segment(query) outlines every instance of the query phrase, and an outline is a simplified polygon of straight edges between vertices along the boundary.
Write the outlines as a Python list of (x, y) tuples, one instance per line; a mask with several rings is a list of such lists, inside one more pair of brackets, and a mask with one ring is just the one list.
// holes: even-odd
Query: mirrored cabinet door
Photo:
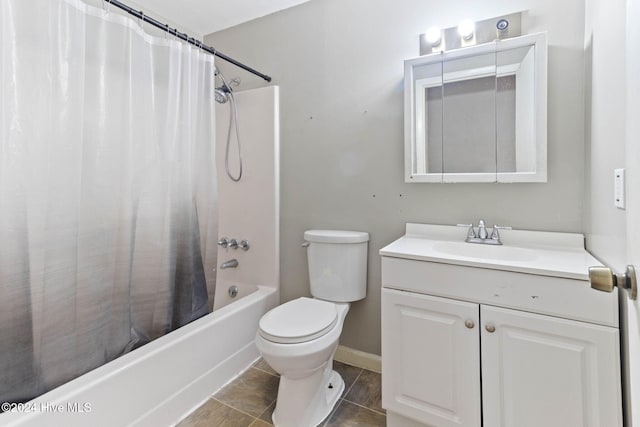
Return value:
[(442, 62), (427, 64), (414, 68), (415, 88), (414, 95), (415, 117), (415, 143), (412, 148), (412, 169), (416, 175), (431, 175), (435, 182), (442, 180), (443, 164), (443, 128)]
[(496, 56), (494, 51), (488, 53), (468, 56), (443, 62), (443, 182), (495, 182), (497, 166), (496, 155)]

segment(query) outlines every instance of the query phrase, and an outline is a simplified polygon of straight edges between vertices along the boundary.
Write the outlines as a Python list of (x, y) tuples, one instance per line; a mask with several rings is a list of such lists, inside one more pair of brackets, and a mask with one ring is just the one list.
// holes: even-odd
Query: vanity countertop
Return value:
[(381, 249), (379, 253), (384, 256), (492, 269), (588, 281), (588, 267), (603, 265), (584, 249), (584, 235), (577, 233), (568, 233), (514, 230), (500, 230), (502, 245), (490, 245), (465, 242), (468, 229), (464, 227), (407, 223), (405, 235)]

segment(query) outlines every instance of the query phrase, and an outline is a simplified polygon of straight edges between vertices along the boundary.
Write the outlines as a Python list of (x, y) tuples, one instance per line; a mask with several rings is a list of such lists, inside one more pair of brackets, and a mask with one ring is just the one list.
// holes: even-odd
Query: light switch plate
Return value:
[(621, 209), (625, 209), (625, 168), (614, 169), (614, 203), (617, 208)]

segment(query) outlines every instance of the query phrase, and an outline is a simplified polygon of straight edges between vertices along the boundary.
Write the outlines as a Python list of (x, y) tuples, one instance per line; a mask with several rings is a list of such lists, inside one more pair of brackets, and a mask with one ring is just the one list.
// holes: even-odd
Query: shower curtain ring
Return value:
[(139, 23), (139, 27), (143, 30), (144, 30), (144, 12), (142, 10), (138, 13), (140, 13)]

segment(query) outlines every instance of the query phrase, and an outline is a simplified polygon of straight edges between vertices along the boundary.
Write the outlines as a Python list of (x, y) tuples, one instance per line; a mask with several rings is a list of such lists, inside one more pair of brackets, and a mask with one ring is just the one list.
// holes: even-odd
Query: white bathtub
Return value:
[(97, 426), (114, 427), (131, 425), (157, 427), (173, 425), (202, 403), (217, 390), (249, 366), (260, 355), (253, 344), (258, 322), (263, 314), (278, 304), (279, 296), (276, 289), (264, 287), (241, 288), (238, 299), (206, 316), (49, 392), (20, 408), (23, 412), (10, 412), (0, 415), (0, 426)]

